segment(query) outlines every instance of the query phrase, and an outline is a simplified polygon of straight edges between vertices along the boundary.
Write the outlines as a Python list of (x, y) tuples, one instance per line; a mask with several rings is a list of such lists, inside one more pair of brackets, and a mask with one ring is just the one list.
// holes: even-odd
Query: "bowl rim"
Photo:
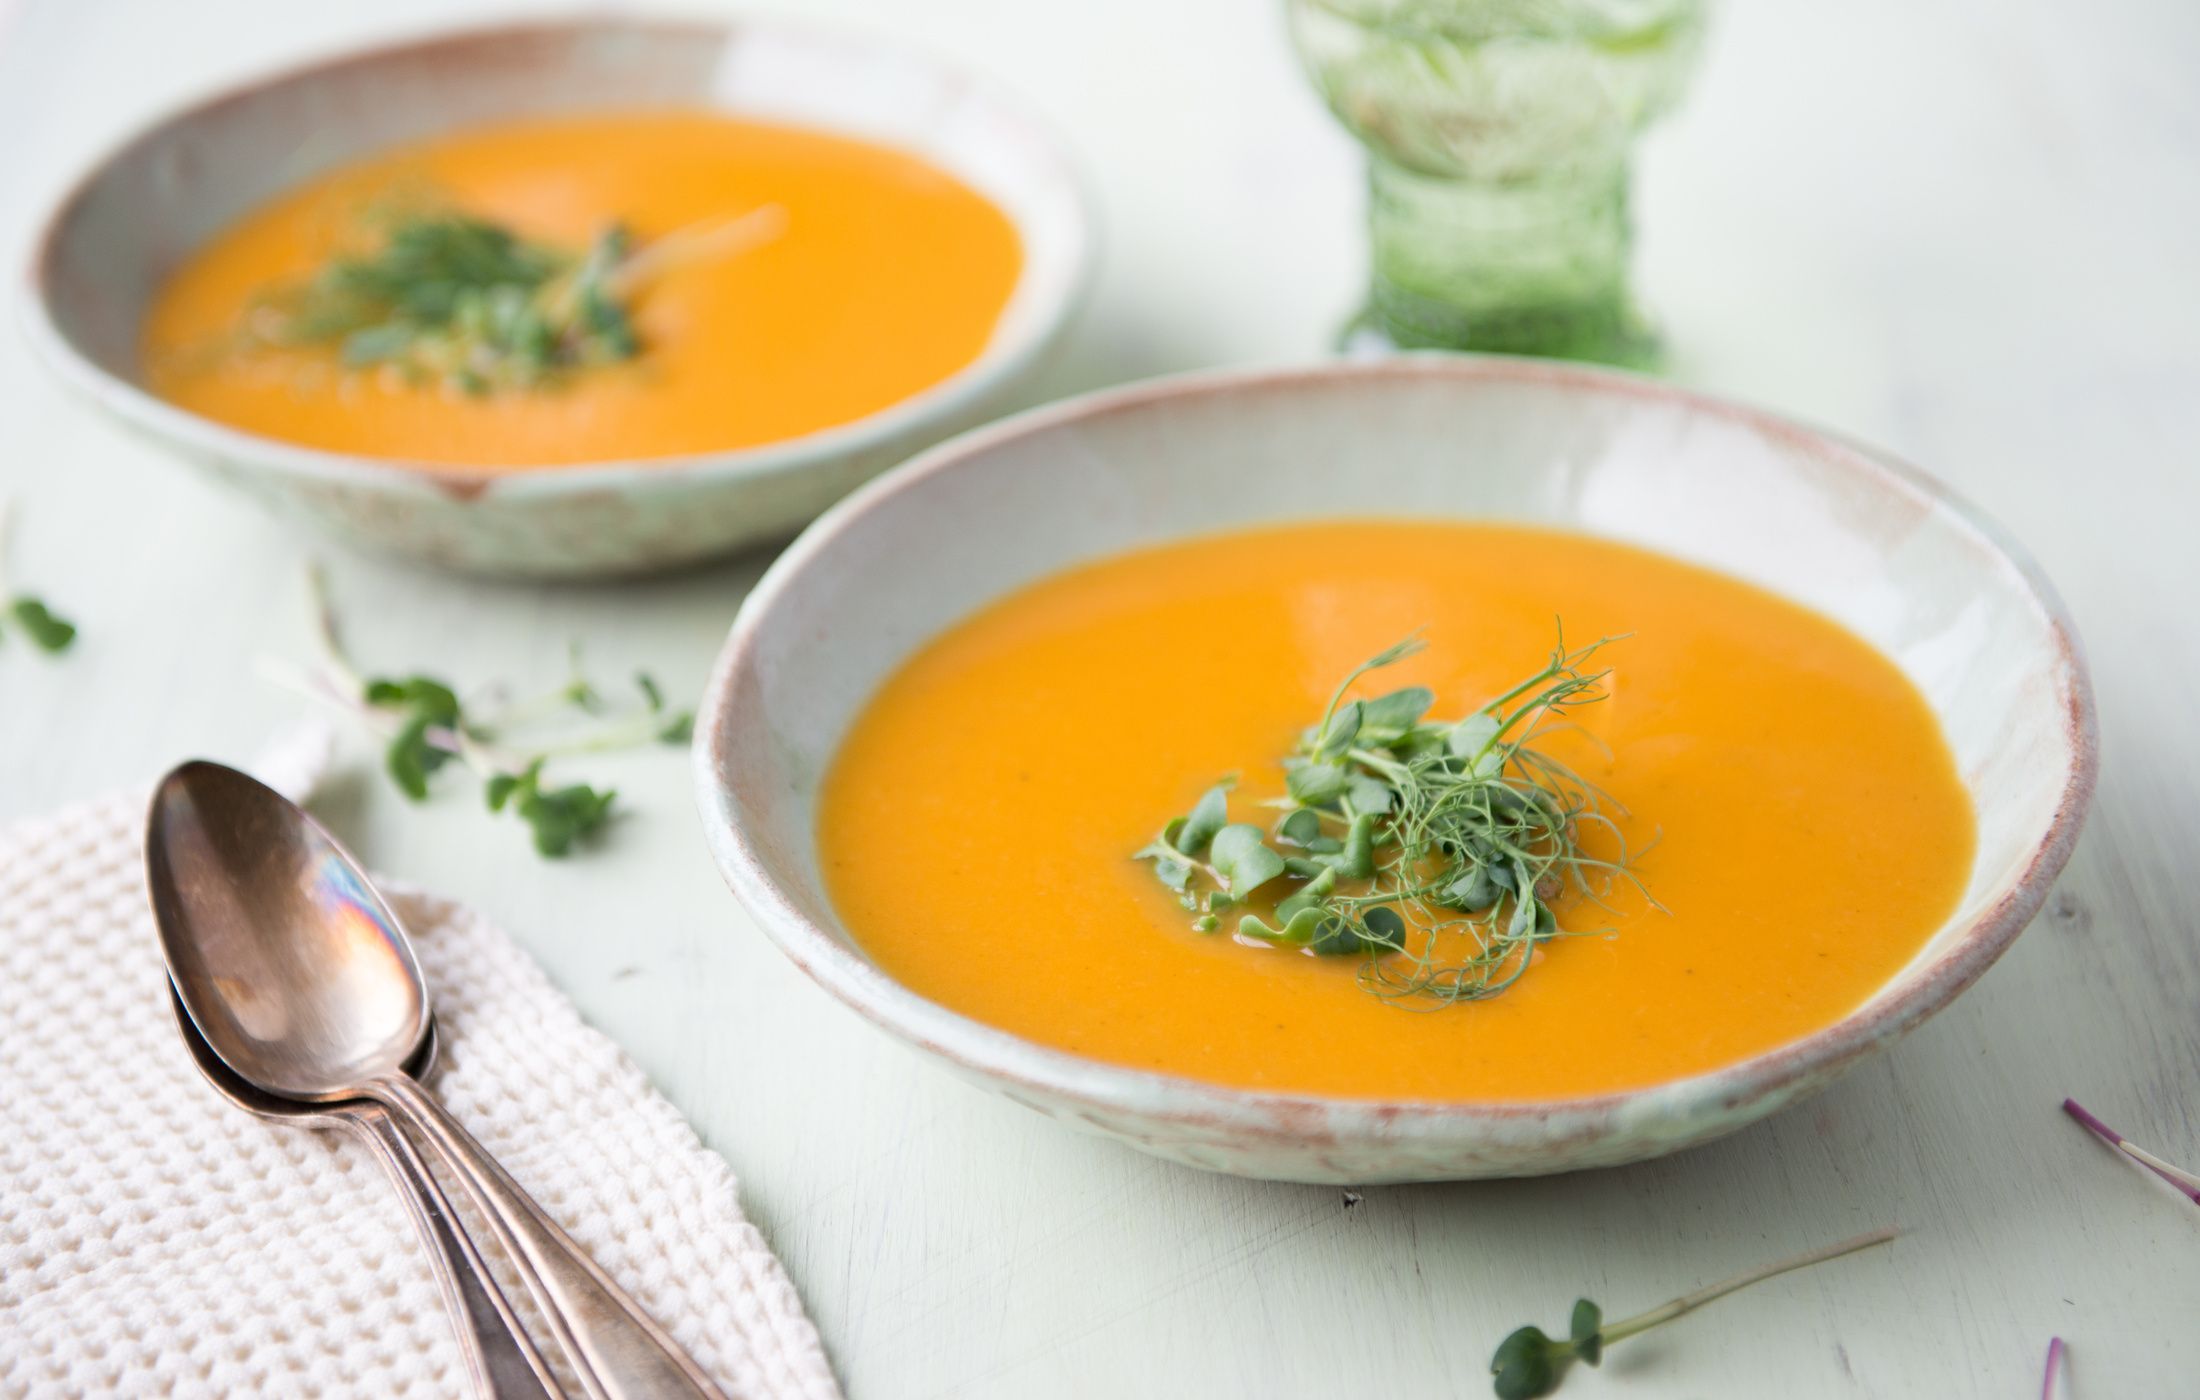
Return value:
[[(139, 428), (192, 451), (318, 481), (390, 490), (423, 487), (465, 500), (551, 498), (647, 483), (669, 485), (762, 478), (881, 447), (928, 424), (951, 422), (1005, 387), (1055, 340), (1087, 298), (1096, 276), (1100, 235), (1093, 179), (1058, 126), (1009, 87), (916, 45), (769, 14), (720, 19), (670, 14), (604, 12), (438, 26), (332, 49), (237, 77), (150, 115), (89, 157), (39, 215), (21, 273), (18, 318), (38, 357), (71, 387)], [(298, 444), (235, 428), (170, 403), (125, 376), (111, 372), (78, 349), (56, 320), (52, 294), (64, 225), (103, 177), (125, 156), (165, 132), (267, 89), (315, 81), (335, 71), (384, 63), (453, 46), (532, 36), (637, 32), (705, 37), (763, 33), (859, 53), (897, 55), (1004, 112), (1031, 134), (1070, 210), (1059, 284), (1011, 323), (1009, 313), (1033, 285), (1028, 256), (989, 339), (975, 358), (942, 379), (854, 420), (793, 437), (730, 449), (573, 463), (484, 467), (351, 453)], [(1030, 229), (1001, 205), (1026, 241)]]
[[(784, 954), (811, 979), (873, 1023), (967, 1071), (1046, 1096), (1147, 1118), (1224, 1129), (1241, 1138), (1323, 1143), (1370, 1139), (1431, 1142), (1588, 1140), (1648, 1119), (1684, 1125), (1666, 1136), (1689, 1142), (1706, 1135), (1698, 1119), (1748, 1121), (1750, 1107), (1818, 1083), (1916, 1026), (1983, 974), (2033, 918), (2076, 843), (2098, 778), (2098, 718), (2082, 647), (2066, 607), (2035, 561), (1993, 521), (1925, 472), (1882, 450), (1790, 417), (1634, 373), (1523, 357), (1419, 353), (1297, 366), (1203, 370), (1146, 380), (1039, 407), (951, 438), (865, 485), (821, 516), (769, 567), (739, 609), (700, 703), (692, 751), (693, 777), (708, 844), (728, 886)], [(1950, 514), (2017, 575), (2053, 637), (2058, 700), (2070, 757), (2055, 812), (2011, 887), (1929, 962), (1913, 964), (1833, 1025), (1719, 1069), (1630, 1089), (1560, 1098), (1516, 1101), (1392, 1099), (1246, 1089), (1079, 1056), (980, 1022), (913, 992), (811, 923), (782, 891), (765, 856), (747, 841), (720, 773), (721, 737), (731, 729), (735, 679), (754, 664), (763, 622), (816, 556), (856, 519), (910, 488), (1006, 441), (1168, 401), (1244, 389), (1271, 389), (1340, 380), (1500, 381), (1668, 402), (1739, 424), (1824, 456), (1839, 455)]]

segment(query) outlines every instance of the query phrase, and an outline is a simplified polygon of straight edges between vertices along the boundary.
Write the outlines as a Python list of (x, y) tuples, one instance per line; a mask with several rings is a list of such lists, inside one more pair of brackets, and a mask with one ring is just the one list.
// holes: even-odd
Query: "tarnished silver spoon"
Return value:
[[(171, 986), (171, 1004), (181, 1037), (202, 1076), (224, 1099), (258, 1117), (299, 1127), (337, 1127), (350, 1131), (371, 1149), (397, 1187), (430, 1258), (476, 1391), (500, 1400), (526, 1400), (563, 1394), (525, 1333), (432, 1174), (382, 1105), (366, 1100), (311, 1104), (265, 1095), (234, 1074), (206, 1043)], [(437, 1044), (432, 1023), (424, 1044), (406, 1070), (418, 1079), (433, 1066)]]
[(151, 803), (146, 844), (148, 887), (171, 978), (190, 1018), (210, 1048), (237, 1076), (266, 1094), (304, 1102), (377, 1101), (444, 1159), (486, 1216), (588, 1392), (600, 1400), (721, 1395), (692, 1359), (549, 1218), (452, 1116), (405, 1071), (431, 1031), (428, 995), (408, 939), (390, 910), (349, 855), (296, 805), (245, 773), (195, 760), (164, 777)]

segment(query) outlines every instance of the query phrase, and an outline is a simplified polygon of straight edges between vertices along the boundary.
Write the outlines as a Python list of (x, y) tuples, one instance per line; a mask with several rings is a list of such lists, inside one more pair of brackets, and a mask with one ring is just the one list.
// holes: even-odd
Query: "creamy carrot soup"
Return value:
[[(942, 170), (906, 153), (829, 134), (687, 110), (564, 118), (485, 127), (390, 151), (310, 180), (243, 218), (185, 262), (160, 293), (144, 327), (142, 353), (148, 385), (174, 403), (231, 426), (293, 443), (387, 458), (494, 467), (645, 458), (762, 444), (848, 423), (915, 394), (969, 364), (983, 349), (1020, 273), (1022, 251), (1014, 225), (996, 205)], [(371, 256), (401, 210), (458, 211), (578, 261), (614, 226), (633, 275), (616, 274), (633, 342), (625, 352), (519, 390), (445, 376), (397, 373), (362, 339), (341, 346), (259, 331), (285, 297), (345, 256)]]
[[(1108, 1062), (1250, 1088), (1362, 1097), (1503, 1101), (1615, 1091), (1718, 1068), (1822, 1028), (1851, 1011), (1911, 960), (1956, 905), (1974, 853), (1974, 814), (1933, 712), (1891, 661), (1831, 620), (1737, 580), (1619, 543), (1533, 529), (1459, 524), (1347, 523), (1226, 534), (1115, 558), (1053, 577), (996, 603), (933, 639), (887, 681), (855, 722), (824, 783), (819, 838), (831, 894), (848, 927), (889, 974), (935, 1002), (1037, 1042)], [(1507, 691), (1550, 656), (1559, 619), (1569, 643), (1607, 636), (1596, 694), (1538, 742), (1626, 808), (1583, 842), (1603, 856), (1630, 849), (1627, 876), (1599, 883), (1604, 908), (1570, 888), (1548, 900), (1564, 935), (1533, 939), (1520, 975), (1487, 999), (1444, 1002), (1370, 994), (1367, 958), (1327, 956), (1234, 933), (1235, 909), (1207, 932), (1137, 851), (1220, 776), (1236, 773), (1230, 820), (1268, 825), (1287, 786), (1277, 759), (1305, 743), (1340, 677), (1416, 628), (1426, 648), (1356, 683), (1354, 695), (1422, 685), (1455, 717)], [(1273, 895), (1245, 906), (1276, 923)]]

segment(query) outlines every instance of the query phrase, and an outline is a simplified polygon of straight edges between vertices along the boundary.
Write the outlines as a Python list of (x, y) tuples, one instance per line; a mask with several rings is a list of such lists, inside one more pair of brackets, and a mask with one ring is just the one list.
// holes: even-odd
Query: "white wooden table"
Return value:
[[(2072, 603), (2096, 668), (2107, 763), (2091, 828), (2048, 912), (1977, 989), (1821, 1099), (1713, 1146), (1631, 1169), (1551, 1180), (1342, 1193), (1211, 1178), (1084, 1138), (952, 1081), (859, 1023), (787, 967), (724, 892), (701, 844), (680, 757), (656, 751), (593, 764), (632, 811), (607, 851), (548, 865), (465, 794), (410, 808), (361, 760), (319, 809), (374, 865), (474, 901), (510, 926), (597, 1024), (625, 1044), (740, 1174), (747, 1206), (784, 1257), (857, 1396), (1486, 1396), (1489, 1350), (1517, 1322), (1561, 1326), (1577, 1292), (1627, 1312), (1729, 1271), (1891, 1220), (1914, 1230), (1892, 1248), (1772, 1284), (1621, 1350), (1567, 1396), (2033, 1395), (2050, 1333), (2073, 1344), (2072, 1397), (2200, 1394), (2200, 1212), (2117, 1162), (2055, 1111), (2068, 1092), (2171, 1158), (2200, 1163), (2200, 948), (2192, 919), (2200, 813), (2200, 550), (2200, 83), (2200, 18), (2180, 1), (1751, 0), (1726, 6), (1692, 102), (1647, 151), (1640, 202), (1645, 287), (1673, 337), (1676, 375), (1878, 440), (1947, 477), (2029, 544)], [(1295, 71), (1272, 0), (1117, 0), (1107, 5), (809, 0), (808, 11), (910, 39), (1006, 77), (1054, 115), (1089, 159), (1105, 209), (1106, 267), (1092, 307), (1034, 399), (1175, 368), (1312, 355), (1353, 297), (1361, 257), (1357, 160)], [(0, 650), (0, 821), (136, 781), (191, 753), (242, 760), (297, 707), (253, 676), (254, 656), (303, 654), (297, 572), (314, 545), (207, 487), (62, 395), (10, 334), (0, 337), (0, 482), (22, 506), (16, 566), (84, 626), (64, 665)], [(67, 169), (152, 111), (234, 73), (471, 8), (436, 0), (22, 0), (0, 45), (0, 234), (12, 258)], [(573, 636), (608, 676), (643, 666), (692, 693), (761, 557), (634, 586), (548, 588), (472, 583), (335, 553), (329, 564), (367, 662), (554, 684)]]

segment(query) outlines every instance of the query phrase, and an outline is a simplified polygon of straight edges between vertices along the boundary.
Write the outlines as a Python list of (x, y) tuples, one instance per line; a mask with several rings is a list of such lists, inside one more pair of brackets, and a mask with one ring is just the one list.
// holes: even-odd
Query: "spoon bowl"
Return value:
[[(258, 1118), (316, 1129), (352, 1126), (346, 1111), (355, 1108), (380, 1114), (379, 1106), (363, 1100), (342, 1100), (326, 1103), (284, 1098), (260, 1090), (234, 1072), (210, 1046), (189, 1013), (180, 996), (171, 985), (171, 1004), (180, 1037), (202, 1077), (224, 1100)], [(405, 1073), (417, 1079), (425, 1078), (432, 1070), (440, 1048), (433, 1021), (419, 1050), (406, 1066)]]
[[(407, 1071), (433, 1032), (427, 989), (403, 928), (349, 854), (296, 804), (247, 775), (200, 760), (172, 770), (156, 788), (145, 833), (148, 888), (172, 986), (204, 1044), (234, 1075), (265, 1096), (326, 1105), (337, 1116), (356, 1113), (355, 1101), (372, 1100), (377, 1124), (399, 1120), (440, 1156), (484, 1215), (592, 1400), (668, 1400), (680, 1396), (723, 1398), (714, 1382)], [(386, 1139), (396, 1147), (405, 1137), (392, 1126)]]
[(355, 1097), (364, 1083), (404, 1069), (431, 1036), (429, 999), (416, 960), (396, 918), (343, 847), (287, 799), (244, 773), (210, 762), (192, 761), (173, 770), (157, 787), (149, 814), (146, 853), (148, 888), (175, 989), (204, 1041), (230, 1070), (266, 1095), (316, 1102)]

